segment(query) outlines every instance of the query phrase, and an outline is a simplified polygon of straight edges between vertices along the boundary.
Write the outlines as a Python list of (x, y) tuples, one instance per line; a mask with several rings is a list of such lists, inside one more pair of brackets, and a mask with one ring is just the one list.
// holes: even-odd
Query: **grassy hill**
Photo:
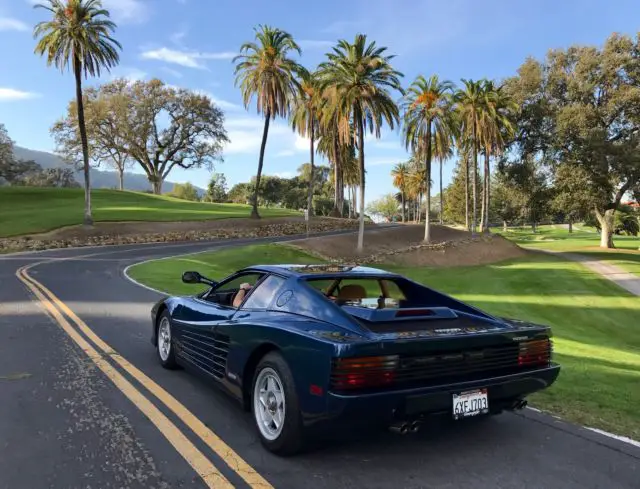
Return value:
[[(81, 224), (83, 216), (84, 191), (80, 189), (31, 188), (23, 187), (0, 187), (0, 237), (6, 237), (32, 233), (46, 232), (60, 227)], [(207, 220), (244, 217), (250, 217), (250, 206), (238, 204), (221, 204), (190, 202), (169, 197), (136, 192), (100, 189), (92, 191), (93, 216), (95, 221), (174, 221)], [(260, 210), (263, 217), (273, 217), (297, 215), (298, 213), (287, 209), (267, 208)]]

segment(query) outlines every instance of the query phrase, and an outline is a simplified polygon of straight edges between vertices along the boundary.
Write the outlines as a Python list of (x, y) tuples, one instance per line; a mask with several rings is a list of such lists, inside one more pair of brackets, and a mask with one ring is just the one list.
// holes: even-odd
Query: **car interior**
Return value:
[(219, 284), (203, 295), (203, 300), (224, 306), (238, 308), (242, 303), (253, 287), (263, 278), (265, 274), (253, 273), (240, 275)]

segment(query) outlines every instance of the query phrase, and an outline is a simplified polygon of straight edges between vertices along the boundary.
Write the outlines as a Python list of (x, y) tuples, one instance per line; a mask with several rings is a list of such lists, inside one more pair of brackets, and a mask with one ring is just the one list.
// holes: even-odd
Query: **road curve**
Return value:
[[(196, 377), (182, 371), (170, 372), (159, 367), (149, 337), (149, 308), (160, 296), (125, 279), (123, 269), (142, 260), (248, 243), (278, 241), (271, 239), (138, 245), (58, 250), (0, 257), (0, 489), (65, 488), (151, 488), (262, 487), (319, 489), (360, 487), (373, 488), (605, 488), (638, 489), (640, 477), (640, 448), (530, 410), (487, 419), (430, 426), (418, 434), (401, 437), (384, 432), (321, 445), (314, 451), (292, 458), (278, 458), (261, 449), (249, 417), (234, 402)], [(54, 309), (49, 310), (15, 274), (20, 268), (31, 265), (27, 275), (47, 289), (33, 288), (46, 299), (46, 290), (54, 294), (102, 341), (114, 350), (93, 355), (60, 326)], [(185, 409), (177, 410), (147, 389), (149, 380)], [(95, 349), (97, 343), (64, 312), (76, 334)], [(128, 397), (112, 378), (123, 378), (143, 399)], [(168, 425), (176, 427), (175, 439), (167, 435)], [(243, 471), (243, 462), (256, 476)], [(128, 361), (133, 371), (121, 367)], [(146, 412), (139, 405), (151, 404)]]

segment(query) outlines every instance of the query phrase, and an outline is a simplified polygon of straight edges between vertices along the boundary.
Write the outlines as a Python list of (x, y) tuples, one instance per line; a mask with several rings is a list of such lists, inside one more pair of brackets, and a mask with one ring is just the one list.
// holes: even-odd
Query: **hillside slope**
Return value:
[[(251, 206), (238, 204), (222, 204), (191, 202), (168, 197), (136, 192), (99, 189), (92, 191), (93, 218), (97, 222), (132, 221), (196, 221), (250, 217)], [(83, 215), (84, 189), (31, 188), (27, 187), (0, 187), (0, 237), (6, 237), (32, 233), (46, 232), (60, 227), (82, 224)], [(299, 216), (299, 213), (287, 209), (269, 208), (260, 210), (262, 217)]]

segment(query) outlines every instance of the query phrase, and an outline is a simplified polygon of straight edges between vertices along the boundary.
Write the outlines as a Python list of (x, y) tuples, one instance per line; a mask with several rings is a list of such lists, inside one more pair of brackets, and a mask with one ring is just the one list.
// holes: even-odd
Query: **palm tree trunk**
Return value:
[(489, 232), (489, 216), (490, 194), (490, 151), (488, 148), (485, 152), (484, 171), (484, 205), (485, 211), (483, 228), (483, 232)]
[(307, 237), (308, 237), (310, 230), (311, 217), (313, 213), (312, 199), (313, 199), (314, 172), (314, 128), (312, 123), (310, 135), (310, 178), (308, 190), (307, 209)]
[(478, 148), (476, 142), (476, 136), (477, 134), (476, 125), (474, 121), (473, 136), (473, 161), (472, 184), (472, 199), (473, 203), (472, 224), (472, 235), (475, 235), (477, 228), (477, 158)]
[(444, 225), (443, 216), (444, 206), (443, 195), (443, 162), (444, 161), (440, 160), (439, 174), (440, 188), (440, 217), (439, 221), (440, 225)]
[(363, 252), (364, 238), (365, 210), (365, 169), (364, 126), (362, 118), (363, 114), (358, 111), (356, 119), (358, 126), (359, 156), (360, 201), (359, 204), (360, 211), (357, 252)]
[(405, 223), (405, 199), (404, 190), (402, 187), (401, 192), (401, 196), (402, 214), (402, 222)]
[[(482, 231), (484, 231), (485, 219), (485, 211), (486, 195), (486, 191), (484, 173), (483, 175), (482, 195), (481, 210), (481, 214), (480, 227)], [(485, 162), (486, 160), (486, 151), (484, 154), (485, 158)]]
[(73, 65), (76, 85), (77, 113), (83, 156), (83, 168), (85, 188), (84, 218), (83, 222), (85, 226), (93, 226), (91, 203), (90, 170), (89, 161), (89, 155), (88, 142), (85, 123), (83, 98), (82, 93), (82, 69), (81, 62), (78, 56), (74, 55)]
[(334, 194), (334, 208), (331, 214), (335, 217), (342, 217), (343, 209), (343, 205), (341, 197), (343, 190), (339, 157), (339, 149), (337, 136), (333, 138), (334, 174), (334, 185), (335, 189)]
[(431, 155), (432, 151), (431, 132), (431, 121), (429, 121), (427, 126), (426, 139), (427, 146), (426, 151), (425, 173), (426, 179), (425, 186), (426, 184), (426, 199), (425, 222), (425, 227), (424, 242), (430, 243), (430, 214), (431, 192)]
[(251, 218), (259, 219), (260, 217), (258, 210), (258, 202), (259, 188), (262, 171), (263, 167), (264, 157), (270, 121), (270, 112), (267, 110), (265, 113), (265, 121), (262, 140), (259, 158), (258, 171), (257, 169), (256, 181), (253, 198), (252, 205)]
[(467, 154), (464, 157), (465, 181), (465, 228), (470, 232), (469, 208), (469, 159)]

